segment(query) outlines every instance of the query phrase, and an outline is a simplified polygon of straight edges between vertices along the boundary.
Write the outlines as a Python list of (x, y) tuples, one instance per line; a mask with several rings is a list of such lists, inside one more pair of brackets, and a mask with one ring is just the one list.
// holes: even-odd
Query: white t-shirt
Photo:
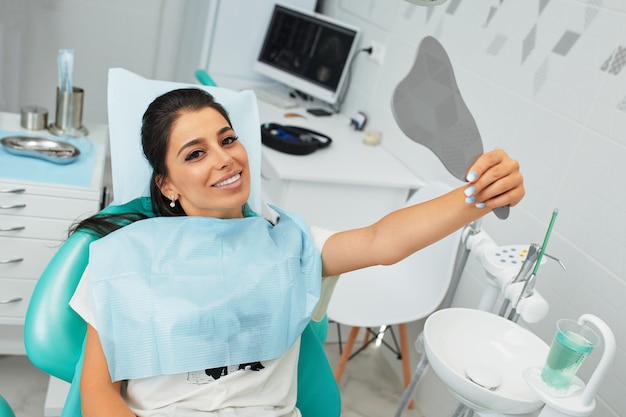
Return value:
[[(299, 417), (300, 413), (295, 406), (297, 394), (297, 369), (300, 343), (300, 339), (282, 356), (273, 360), (184, 373), (131, 380), (127, 381), (123, 394), (128, 405), (135, 414), (142, 417), (199, 416), (239, 417), (260, 416), (276, 417), (280, 416)], [(87, 289), (87, 279), (82, 278), (69, 305), (88, 323), (95, 327)], [(333, 276), (322, 280), (321, 296), (313, 315), (313, 319), (319, 321), (324, 317), (334, 288), (339, 277)], [(311, 226), (310, 232), (317, 248), (321, 251), (324, 243), (334, 232)]]

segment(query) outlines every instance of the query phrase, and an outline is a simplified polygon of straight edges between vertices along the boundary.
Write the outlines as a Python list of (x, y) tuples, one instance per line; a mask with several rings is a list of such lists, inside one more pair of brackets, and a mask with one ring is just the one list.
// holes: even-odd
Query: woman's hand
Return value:
[(502, 150), (494, 150), (481, 155), (470, 169), (467, 178), (471, 184), (465, 188), (466, 202), (470, 204), (474, 204), (480, 208), (484, 207), (490, 209), (507, 205), (514, 206), (522, 199), (525, 194), (522, 174), (519, 169), (519, 164), (516, 160), (512, 159)]

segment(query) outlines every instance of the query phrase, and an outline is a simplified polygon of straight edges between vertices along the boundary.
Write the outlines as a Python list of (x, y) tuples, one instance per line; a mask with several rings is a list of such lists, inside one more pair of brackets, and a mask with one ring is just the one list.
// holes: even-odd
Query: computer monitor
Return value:
[(321, 14), (281, 4), (276, 4), (258, 58), (254, 65), (256, 71), (274, 80), (332, 105), (337, 103), (348, 74), (350, 63), (355, 50), (360, 32), (358, 28)]

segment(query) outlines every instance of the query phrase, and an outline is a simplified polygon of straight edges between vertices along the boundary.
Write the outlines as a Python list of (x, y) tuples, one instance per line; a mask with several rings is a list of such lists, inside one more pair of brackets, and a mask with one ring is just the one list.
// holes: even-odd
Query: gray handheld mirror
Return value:
[[(421, 41), (414, 64), (406, 77), (396, 86), (392, 99), (392, 112), (397, 123), (405, 135), (415, 142), (427, 147), (437, 156), (451, 174), (462, 181), (466, 181), (466, 176), (470, 167), (483, 152), (483, 146), (480, 134), (474, 119), (461, 96), (448, 55), (442, 46), (435, 38), (428, 36)], [(508, 218), (509, 206), (492, 209), (499, 219)]]

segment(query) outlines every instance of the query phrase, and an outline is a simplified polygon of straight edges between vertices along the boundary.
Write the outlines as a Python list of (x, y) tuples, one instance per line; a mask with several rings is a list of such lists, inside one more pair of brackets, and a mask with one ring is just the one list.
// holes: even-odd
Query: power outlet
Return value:
[(369, 54), (370, 59), (377, 63), (377, 64), (382, 65), (384, 60), (385, 54), (385, 45), (379, 42), (375, 41), (371, 41), (370, 46), (372, 47), (372, 51), (370, 55)]

